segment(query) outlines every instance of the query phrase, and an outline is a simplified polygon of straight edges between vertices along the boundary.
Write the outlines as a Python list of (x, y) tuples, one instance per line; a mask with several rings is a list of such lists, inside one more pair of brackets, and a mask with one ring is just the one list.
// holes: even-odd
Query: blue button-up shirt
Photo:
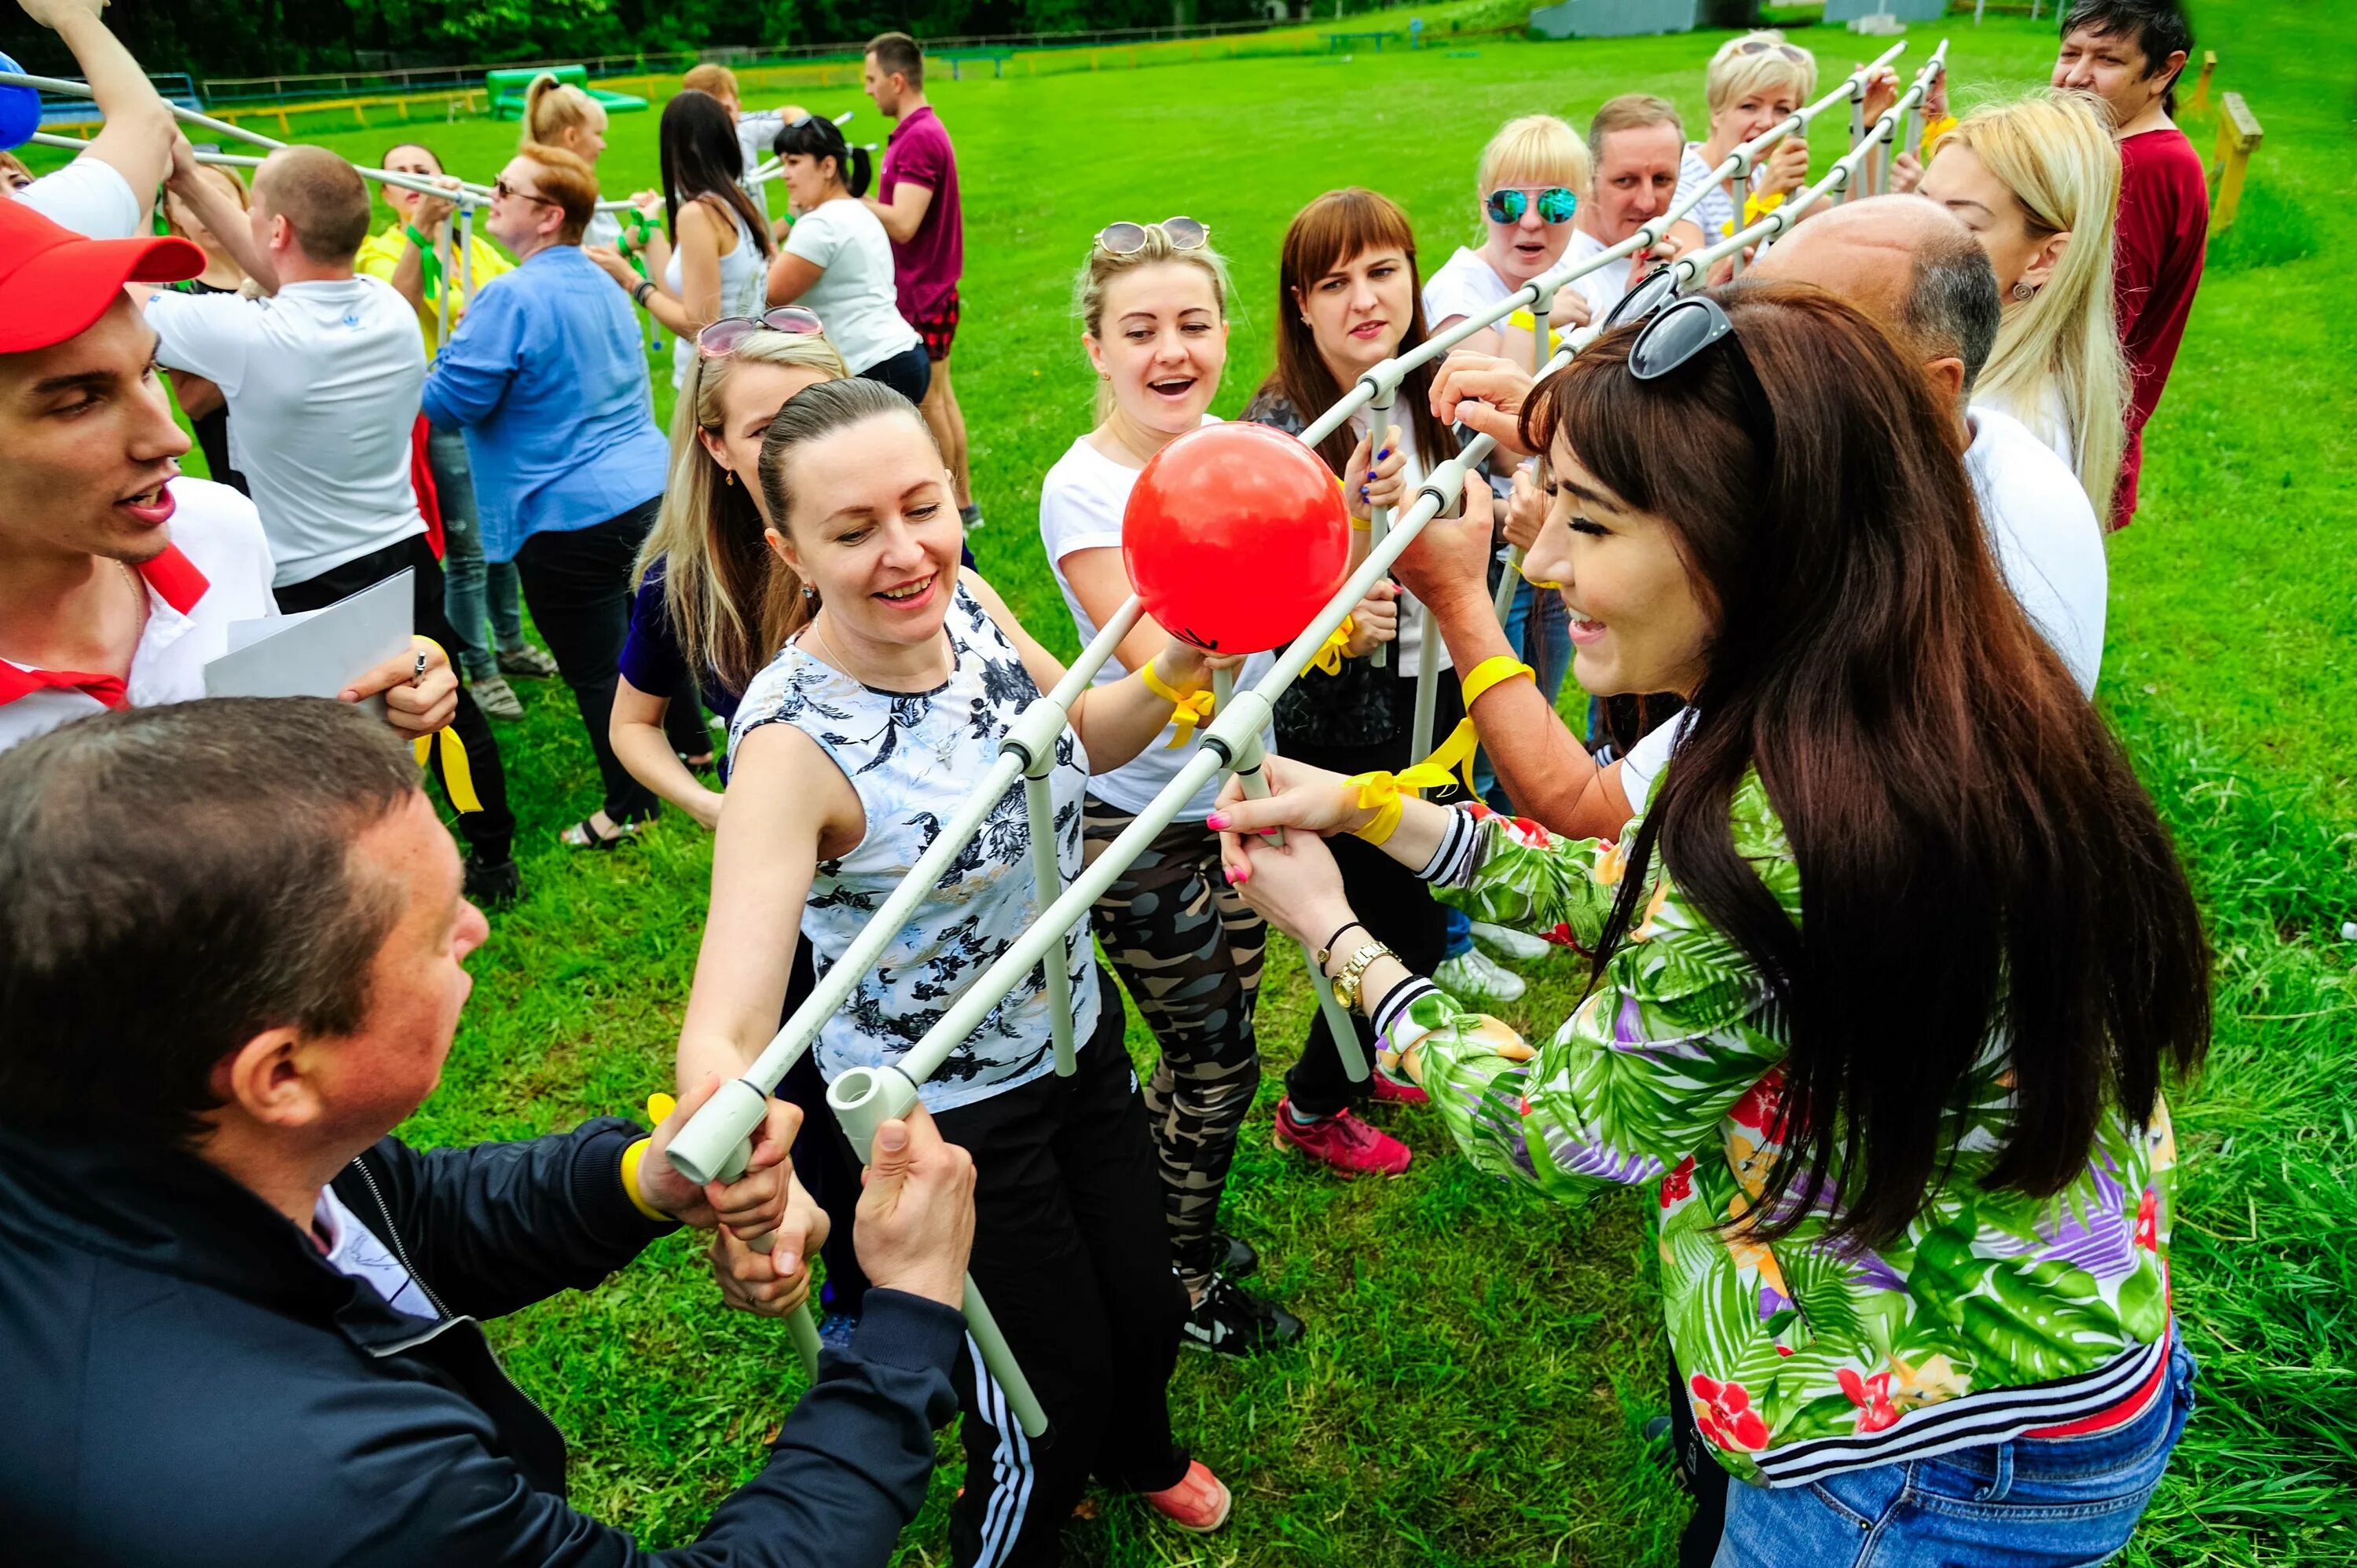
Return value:
[(428, 371), (424, 411), (436, 426), (462, 428), (472, 469), (484, 555), (491, 562), (508, 562), (534, 533), (573, 531), (607, 521), (663, 492), (669, 447), (652, 418), (647, 363), (629, 298), (576, 245), (554, 245), (483, 286)]

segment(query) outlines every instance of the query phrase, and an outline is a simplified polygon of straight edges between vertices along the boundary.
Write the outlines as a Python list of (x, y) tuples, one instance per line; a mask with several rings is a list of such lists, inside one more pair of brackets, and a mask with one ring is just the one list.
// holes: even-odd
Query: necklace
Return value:
[[(851, 663), (841, 655), (826, 634), (822, 613), (820, 617), (814, 617), (808, 628), (829, 657), (829, 661), (843, 673), (863, 685), (880, 690), (892, 690), (888, 687), (878, 688), (851, 667)], [(928, 682), (927, 689), (940, 684), (939, 680)], [(946, 680), (950, 671), (945, 671), (942, 679)]]

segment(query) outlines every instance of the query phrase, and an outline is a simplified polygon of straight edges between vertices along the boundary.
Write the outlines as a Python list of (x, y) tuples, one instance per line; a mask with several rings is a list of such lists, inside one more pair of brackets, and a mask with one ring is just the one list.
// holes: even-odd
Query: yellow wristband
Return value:
[(1469, 713), (1480, 697), (1505, 681), (1525, 676), (1535, 682), (1535, 674), (1531, 667), (1511, 655), (1501, 654), (1484, 660), (1463, 678), (1461, 688), (1465, 705)]
[(1173, 704), (1172, 723), (1178, 732), (1165, 749), (1175, 749), (1188, 744), (1198, 727), (1208, 722), (1213, 712), (1215, 695), (1210, 689), (1201, 689), (1189, 693), (1178, 692), (1159, 677), (1150, 661), (1141, 671), (1141, 677), (1149, 693)]
[(638, 1180), (640, 1168), (651, 1142), (651, 1138), (643, 1137), (628, 1145), (621, 1157), (619, 1171), (626, 1195), (634, 1208), (650, 1219), (661, 1223), (673, 1223), (676, 1218), (654, 1208), (644, 1199)]

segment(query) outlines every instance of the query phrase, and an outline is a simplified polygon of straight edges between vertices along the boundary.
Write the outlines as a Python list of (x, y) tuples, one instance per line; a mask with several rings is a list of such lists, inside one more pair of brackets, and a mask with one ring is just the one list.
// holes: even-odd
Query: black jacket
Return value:
[(370, 1288), (330, 1269), (309, 1239), (255, 1195), (198, 1158), (168, 1150), (61, 1143), (0, 1129), (0, 1563), (89, 1565), (503, 1564), (882, 1565), (922, 1499), (933, 1456), (932, 1433), (956, 1408), (947, 1371), (964, 1344), (959, 1315), (901, 1292), (870, 1291), (853, 1351), (834, 1356), (780, 1432), (766, 1467), (720, 1506), (696, 1543), (658, 1555), (566, 1506), (563, 1437), (500, 1368), (476, 1320), (598, 1283), (665, 1231), (631, 1207), (619, 1181), (619, 1157), (638, 1131), (610, 1119), (531, 1142), (422, 1153), (387, 1137), (335, 1179), (338, 1197), (404, 1260), (446, 1315), (436, 1323), (394, 1312)]

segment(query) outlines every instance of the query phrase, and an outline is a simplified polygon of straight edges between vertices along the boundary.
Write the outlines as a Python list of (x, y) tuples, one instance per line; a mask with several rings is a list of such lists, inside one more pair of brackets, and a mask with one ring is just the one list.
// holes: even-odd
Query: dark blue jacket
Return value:
[(696, 1543), (658, 1554), (566, 1506), (563, 1437), (500, 1368), (477, 1321), (601, 1281), (667, 1229), (630, 1206), (619, 1182), (619, 1158), (638, 1130), (610, 1119), (534, 1141), (422, 1153), (387, 1137), (336, 1177), (338, 1197), (409, 1266), (446, 1315), (434, 1324), (393, 1311), (369, 1287), (331, 1270), (305, 1234), (249, 1190), (198, 1158), (174, 1150), (62, 1143), (0, 1128), (0, 1562), (87, 1565), (491, 1564), (882, 1565), (922, 1499), (933, 1456), (932, 1431), (956, 1409), (948, 1372), (964, 1344), (959, 1315), (902, 1292), (870, 1291), (852, 1351), (829, 1357), (821, 1379), (784, 1423), (762, 1471), (722, 1503)]

